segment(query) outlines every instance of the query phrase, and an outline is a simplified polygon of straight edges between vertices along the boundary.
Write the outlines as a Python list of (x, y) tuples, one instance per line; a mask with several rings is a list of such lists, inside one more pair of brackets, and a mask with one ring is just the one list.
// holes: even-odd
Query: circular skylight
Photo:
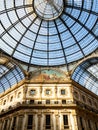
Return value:
[(40, 17), (45, 20), (51, 20), (55, 19), (59, 16), (60, 16), (63, 10), (63, 5), (64, 7), (63, 2), (63, 0), (34, 0), (34, 8), (36, 12), (36, 14)]
[(63, 0), (65, 1), (57, 0), (43, 0), (7, 0), (1, 0), (0, 3), (0, 49), (1, 49), (12, 57), (21, 61), (28, 63), (29, 65), (50, 66), (62, 65), (71, 63), (85, 57), (86, 56), (91, 53), (98, 48), (98, 1), (96, 0)]

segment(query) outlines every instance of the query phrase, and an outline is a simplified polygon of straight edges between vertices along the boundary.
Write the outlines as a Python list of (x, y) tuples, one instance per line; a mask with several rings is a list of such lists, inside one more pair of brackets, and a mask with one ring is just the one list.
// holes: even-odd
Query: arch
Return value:
[(98, 57), (96, 56), (94, 57), (92, 57), (87, 59), (79, 64), (74, 70), (71, 77), (72, 79), (84, 87), (91, 91), (97, 95), (98, 95)]
[(22, 93), (20, 92), (18, 92), (17, 98), (20, 98)]
[(6, 57), (2, 55), (1, 57), (0, 55), (0, 93), (4, 92), (8, 89), (12, 87), (13, 85), (18, 84), (21, 80), (25, 78), (24, 73), (22, 69), (17, 63), (13, 61), (9, 58)]
[(13, 100), (13, 96), (10, 97), (10, 102), (14, 101)]

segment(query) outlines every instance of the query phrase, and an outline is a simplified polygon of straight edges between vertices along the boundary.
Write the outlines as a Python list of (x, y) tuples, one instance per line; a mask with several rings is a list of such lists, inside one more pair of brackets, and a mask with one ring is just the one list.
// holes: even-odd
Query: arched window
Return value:
[(78, 66), (77, 67), (74, 71), (71, 78), (78, 83), (89, 90), (97, 95), (98, 95), (98, 57), (93, 57), (95, 58), (90, 58), (83, 62)]
[(21, 96), (21, 92), (18, 93), (18, 98), (22, 97)]
[(4, 57), (0, 57), (0, 61), (4, 60), (3, 61), (3, 62), (4, 63), (0, 62), (0, 93), (1, 93), (12, 87), (13, 85), (17, 84), (22, 80), (25, 78), (24, 75), (24, 74), (20, 67), (15, 63)]
[(4, 100), (3, 105), (7, 104), (6, 103), (6, 100)]
[(13, 100), (13, 96), (11, 96), (10, 101), (11, 103)]

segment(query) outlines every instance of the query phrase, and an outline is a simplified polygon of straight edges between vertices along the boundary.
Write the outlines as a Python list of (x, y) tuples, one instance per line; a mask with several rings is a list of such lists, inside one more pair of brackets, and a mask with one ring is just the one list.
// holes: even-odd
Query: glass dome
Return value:
[(86, 56), (91, 53), (98, 48), (98, 0), (43, 0), (1, 0), (0, 3), (0, 48), (6, 53), (12, 57), (19, 60), (29, 64), (43, 66), (52, 66), (68, 64), (72, 62), (76, 61)]
[(60, 14), (61, 16), (61, 12), (62, 14), (64, 3), (63, 5), (63, 0), (34, 0), (34, 8), (36, 12), (39, 16), (40, 17), (45, 20), (51, 20), (56, 19)]

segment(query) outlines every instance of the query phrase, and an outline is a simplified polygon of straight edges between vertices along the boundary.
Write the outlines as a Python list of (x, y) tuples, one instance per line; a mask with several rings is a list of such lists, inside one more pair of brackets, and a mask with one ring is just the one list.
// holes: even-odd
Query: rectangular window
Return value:
[(28, 119), (27, 128), (29, 130), (30, 129), (31, 130), (33, 126), (33, 115), (28, 115)]
[(54, 104), (58, 104), (58, 101), (54, 101)]
[(63, 117), (64, 129), (68, 129), (69, 128), (68, 123), (68, 115), (63, 115)]
[(84, 130), (83, 124), (82, 117), (80, 117), (80, 121), (81, 129)]
[(88, 120), (88, 124), (89, 130), (91, 130), (91, 125), (90, 120)]
[(50, 89), (46, 89), (46, 95), (50, 95), (51, 94), (51, 90)]
[(30, 100), (30, 104), (34, 104), (34, 100)]
[(46, 115), (46, 129), (51, 129), (51, 120), (50, 117), (51, 119), (50, 115)]
[(61, 95), (65, 95), (65, 89), (61, 89)]
[(42, 101), (38, 101), (38, 104), (42, 104)]
[(12, 126), (12, 130), (15, 130), (16, 122), (16, 117), (14, 117)]
[(98, 130), (97, 123), (95, 121), (95, 126), (96, 130)]
[(84, 95), (82, 95), (82, 99), (85, 103), (86, 101), (86, 99)]
[(34, 90), (30, 90), (30, 95), (35, 95), (36, 94), (36, 90), (32, 89)]
[(62, 100), (62, 104), (66, 104), (66, 100)]
[(46, 100), (46, 104), (50, 104), (50, 100)]
[(4, 125), (4, 130), (6, 130), (7, 126), (7, 124), (8, 120), (5, 120)]

